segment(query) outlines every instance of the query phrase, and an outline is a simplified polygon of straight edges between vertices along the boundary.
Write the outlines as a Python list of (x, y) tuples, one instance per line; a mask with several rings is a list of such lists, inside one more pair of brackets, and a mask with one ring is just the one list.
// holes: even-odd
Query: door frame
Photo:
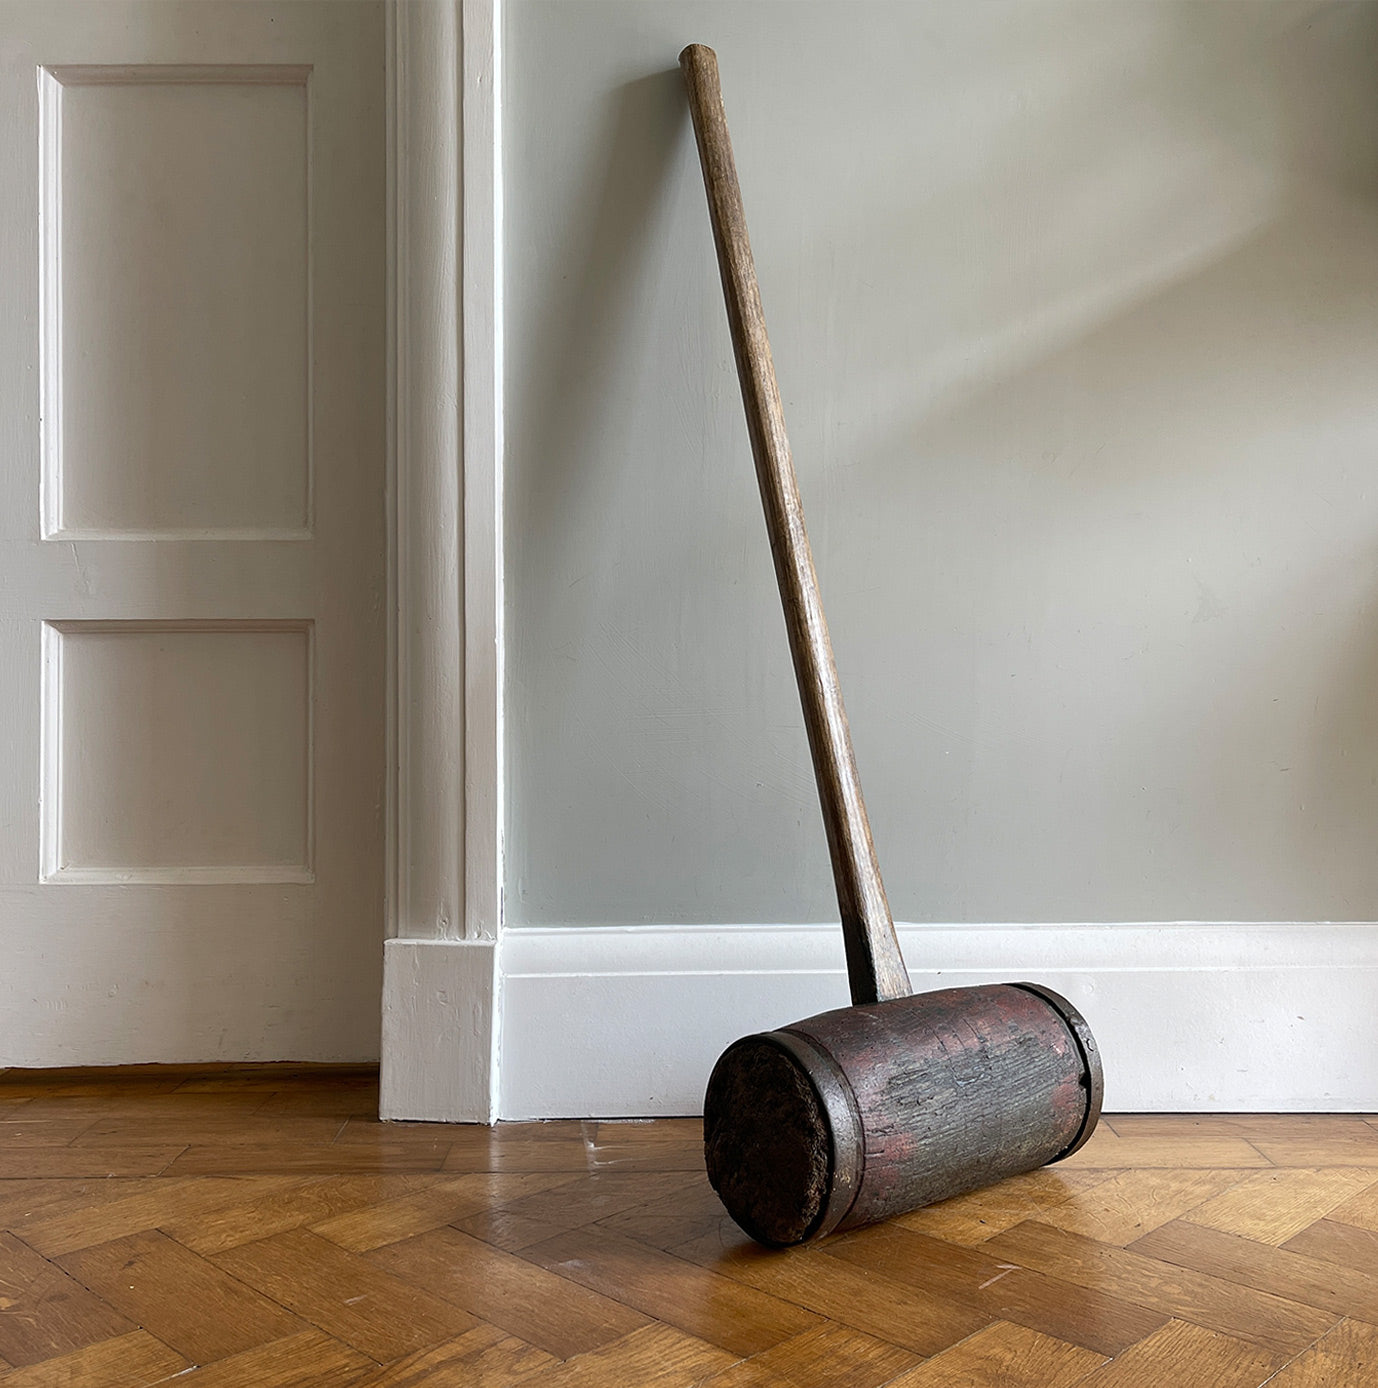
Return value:
[(502, 928), (503, 742), (501, 175), (500, 148), (501, 0), (389, 0), (387, 20), (388, 188), (388, 536), (387, 882), (381, 1058), (381, 1114), (383, 1118), (489, 1122), (497, 1115), (498, 939)]

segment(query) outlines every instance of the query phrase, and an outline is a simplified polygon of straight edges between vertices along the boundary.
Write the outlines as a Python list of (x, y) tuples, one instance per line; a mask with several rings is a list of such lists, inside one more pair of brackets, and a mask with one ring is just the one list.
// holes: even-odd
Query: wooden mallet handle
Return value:
[(716, 56), (711, 48), (694, 43), (680, 54), (700, 157), (750, 439), (818, 788), (840, 909), (852, 999), (857, 1004), (907, 996), (911, 993), (873, 846), (791, 457), (720, 88)]

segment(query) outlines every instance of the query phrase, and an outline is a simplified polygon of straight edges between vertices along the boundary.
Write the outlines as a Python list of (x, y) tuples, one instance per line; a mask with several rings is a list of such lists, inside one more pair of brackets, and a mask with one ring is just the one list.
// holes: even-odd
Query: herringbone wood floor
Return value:
[(174, 1379), (190, 1388), (497, 1388), (660, 1388), (701, 1384), (719, 1388), (1071, 1388), (1374, 1388), (1378, 1383), (1378, 1120), (1355, 1116), (1111, 1117), (1084, 1151), (1059, 1166), (802, 1251), (757, 1250), (727, 1222), (703, 1178), (697, 1122), (539, 1124), (487, 1129), (378, 1125), (374, 1074), (250, 1067), (205, 1071), (0, 1073), (0, 1384), (132, 1388)]

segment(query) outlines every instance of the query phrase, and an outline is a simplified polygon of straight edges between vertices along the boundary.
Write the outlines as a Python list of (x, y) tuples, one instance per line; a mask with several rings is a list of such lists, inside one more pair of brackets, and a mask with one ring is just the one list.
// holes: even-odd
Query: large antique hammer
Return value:
[(752, 1237), (768, 1245), (789, 1245), (889, 1217), (1058, 1160), (1082, 1146), (1097, 1125), (1103, 1078), (1097, 1047), (1082, 1016), (1060, 995), (1023, 982), (912, 994), (873, 847), (793, 468), (712, 48), (694, 44), (680, 54), (703, 173), (748, 428), (818, 788), (840, 909), (852, 1005), (735, 1042), (718, 1060), (706, 1088), (704, 1123), (707, 1175), (731, 1216)]

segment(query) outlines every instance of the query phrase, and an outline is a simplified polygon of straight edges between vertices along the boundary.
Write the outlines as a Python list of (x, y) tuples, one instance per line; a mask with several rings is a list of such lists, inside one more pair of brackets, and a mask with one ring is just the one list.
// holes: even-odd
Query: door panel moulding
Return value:
[(390, 374), (389, 534), (390, 540), (388, 879), (381, 1111), (384, 1118), (487, 1122), (496, 1114), (497, 937), (501, 926), (502, 799), (501, 250), (499, 0), (438, 0), (424, 5), (393, 0), (388, 19)]

